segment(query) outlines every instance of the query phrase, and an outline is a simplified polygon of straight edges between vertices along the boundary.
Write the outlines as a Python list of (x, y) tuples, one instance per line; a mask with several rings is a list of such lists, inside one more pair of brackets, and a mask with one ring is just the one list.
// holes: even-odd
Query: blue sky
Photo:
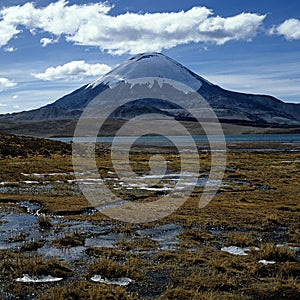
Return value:
[(0, 5), (0, 114), (37, 108), (51, 102), (108, 72), (112, 68), (136, 53), (152, 51), (161, 52), (171, 57), (213, 83), (227, 89), (251, 93), (272, 95), (286, 102), (300, 103), (300, 2), (295, 0), (280, 1), (256, 0), (180, 0), (118, 0), (101, 2), (93, 0), (74, 0), (66, 1), (34, 0), (30, 2), (19, 0), (1, 0)]

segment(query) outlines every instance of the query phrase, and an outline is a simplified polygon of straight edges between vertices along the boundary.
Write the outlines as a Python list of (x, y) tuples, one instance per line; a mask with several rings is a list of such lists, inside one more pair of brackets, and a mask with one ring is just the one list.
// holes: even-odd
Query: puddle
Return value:
[(277, 244), (276, 247), (282, 247), (284, 248), (293, 250), (295, 253), (296, 258), (299, 260), (300, 258), (300, 246), (292, 246), (285, 244)]
[[(227, 247), (222, 247), (221, 250), (222, 251), (235, 255), (240, 255), (244, 256), (248, 255), (247, 251), (248, 253), (250, 249), (249, 247), (243, 248), (235, 246), (229, 246)], [(257, 251), (259, 251), (259, 248), (255, 247), (254, 249)]]
[[(179, 243), (176, 238), (182, 230), (182, 226), (171, 224), (162, 225), (151, 228), (139, 229), (129, 237), (124, 233), (116, 233), (112, 224), (108, 222), (104, 222), (99, 224), (93, 224), (87, 221), (72, 221), (56, 216), (48, 216), (49, 220), (53, 226), (47, 230), (41, 230), (38, 224), (39, 218), (37, 214), (41, 206), (35, 203), (23, 202), (19, 202), (14, 209), (9, 209), (0, 219), (3, 222), (0, 227), (0, 249), (16, 249), (20, 247), (25, 243), (29, 241), (41, 241), (45, 244), (35, 251), (45, 257), (56, 257), (68, 261), (78, 259), (86, 259), (85, 250), (89, 247), (96, 247), (115, 248), (118, 242), (123, 240), (128, 241), (132, 238), (142, 237), (151, 239), (159, 244), (159, 251), (164, 250), (175, 250), (179, 248)], [(84, 246), (79, 246), (61, 249), (53, 246), (51, 242), (77, 231), (84, 237), (85, 241)], [(25, 207), (28, 213), (19, 212), (16, 208), (19, 207)], [(17, 240), (17, 237), (22, 234), (22, 239)]]
[(127, 277), (114, 278), (110, 279), (103, 278), (101, 275), (95, 275), (90, 279), (94, 282), (97, 282), (107, 284), (123, 286), (126, 286), (133, 282), (133, 280)]
[(133, 183), (125, 184), (124, 182), (120, 182), (120, 185), (123, 187), (116, 187), (113, 189), (120, 189), (133, 190), (137, 190), (154, 191), (167, 191), (175, 189), (172, 187), (168, 187), (165, 183), (163, 187), (156, 187), (148, 186), (147, 184), (143, 183)]
[(166, 224), (164, 225), (158, 226), (151, 228), (141, 229), (137, 230), (137, 233), (141, 236), (145, 238), (149, 238), (157, 242), (158, 242), (159, 246), (161, 250), (177, 250), (179, 247), (179, 243), (176, 238), (179, 235), (183, 228), (182, 226), (174, 224)]
[[(38, 212), (42, 207), (35, 203), (25, 202), (13, 203), (14, 207), (7, 207), (0, 215), (0, 221), (2, 221), (0, 228), (0, 249), (18, 249), (27, 242), (41, 241), (45, 244), (36, 250), (37, 253), (45, 257), (56, 257), (62, 260), (69, 261), (73, 261), (77, 259), (87, 260), (88, 258), (84, 251), (89, 247), (98, 247), (115, 248), (116, 243), (126, 238), (125, 234), (121, 233), (114, 233), (112, 224), (107, 222), (98, 224), (93, 224), (87, 221), (70, 221), (58, 216), (47, 216), (53, 227), (44, 231), (39, 227), (38, 220)], [(80, 246), (65, 248), (58, 248), (53, 246), (53, 241), (77, 231), (85, 238), (85, 242), (84, 246)], [(18, 207), (26, 208), (26, 212), (19, 211)]]
[[(195, 181), (194, 177), (188, 177), (180, 182), (179, 181), (178, 175), (175, 175), (178, 177), (171, 177), (167, 179), (172, 182), (165, 183), (164, 182), (162, 187), (157, 187), (149, 185), (151, 184), (141, 183), (143, 182), (137, 183), (126, 183), (122, 181), (120, 182), (115, 182), (114, 185), (114, 189), (117, 190), (125, 190), (137, 192), (140, 191), (155, 191), (157, 192), (162, 191), (180, 190), (184, 189), (189, 186), (202, 187), (208, 186), (209, 187), (219, 187), (220, 185), (220, 180), (210, 180), (206, 177), (202, 178), (198, 178), (196, 182)], [(226, 186), (226, 184), (221, 183), (221, 186)], [(174, 182), (177, 181), (179, 182), (177, 184), (171, 183)], [(152, 175), (155, 176), (157, 175)]]
[(36, 184), (40, 183), (37, 181), (27, 180), (25, 181), (21, 181), (21, 183), (30, 184)]
[(97, 206), (94, 210), (94, 212), (104, 210), (109, 208), (113, 208), (124, 204), (128, 202), (127, 201), (119, 200), (121, 201), (115, 200), (117, 201), (108, 204), (100, 205), (102, 206)]
[(40, 234), (38, 231), (37, 225), (38, 217), (34, 215), (23, 213), (9, 213), (0, 219), (5, 222), (0, 226), (0, 249), (7, 249), (16, 248), (20, 246), (24, 241), (22, 240), (16, 243), (15, 239), (22, 234), (27, 241), (31, 241), (36, 240), (40, 238)]
[(249, 186), (252, 184), (248, 181), (240, 180), (231, 180), (231, 182), (244, 185)]
[(5, 194), (29, 195), (54, 195), (61, 194), (62, 190), (63, 190), (69, 193), (73, 192), (73, 195), (78, 195), (79, 191), (79, 187), (74, 185), (75, 189), (70, 185), (66, 185), (65, 182), (59, 181), (44, 181), (46, 182), (31, 181), (27, 181), (13, 182), (5, 182), (1, 184), (0, 189), (0, 193)]
[(271, 264), (275, 264), (277, 262), (273, 261), (263, 260), (259, 260), (258, 263), (261, 263), (265, 265)]
[(276, 247), (281, 247), (285, 248), (290, 249), (297, 252), (298, 251), (300, 251), (300, 247), (287, 245), (285, 244), (277, 244)]
[(54, 173), (22, 173), (20, 174), (26, 177), (41, 178), (57, 176), (61, 176), (63, 177), (67, 176), (74, 175), (74, 172), (64, 173), (66, 172), (61, 173), (57, 172), (58, 173), (52, 172)]
[(23, 201), (25, 202), (18, 202), (17, 205), (21, 207), (25, 207), (26, 208), (28, 213), (35, 213), (39, 210), (41, 209), (41, 205), (37, 203), (31, 202), (27, 202)]
[(260, 185), (262, 186), (257, 186), (257, 189), (262, 191), (271, 190), (271, 189), (272, 188), (267, 185)]
[(98, 247), (111, 248), (115, 248), (115, 245), (117, 241), (114, 236), (113, 233), (102, 238), (87, 238), (85, 241), (85, 246), (88, 247)]
[[(81, 195), (81, 191), (77, 183), (80, 183), (81, 187), (84, 185), (86, 189), (96, 191), (100, 187), (103, 182), (113, 183), (113, 189), (118, 190), (122, 189), (129, 192), (167, 192), (176, 189), (181, 190), (189, 186), (196, 186), (201, 187), (208, 186), (212, 187), (221, 185), (218, 180), (208, 180), (208, 174), (201, 174), (200, 179), (198, 174), (187, 172), (170, 173), (163, 175), (144, 175), (125, 182), (116, 177), (108, 177), (104, 179), (98, 177), (92, 174), (84, 173), (84, 175), (90, 175), (86, 178), (78, 179), (69, 178), (75, 175), (72, 172), (68, 173), (22, 173), (20, 174), (29, 179), (16, 182), (0, 182), (0, 193), (7, 194), (40, 195), (56, 195), (63, 192), (76, 196), (77, 195)], [(57, 176), (63, 177), (59, 180), (51, 180), (51, 178)], [(112, 175), (116, 173), (110, 172), (108, 173)], [(195, 184), (195, 177), (197, 179)]]
[(98, 247), (111, 248), (115, 248), (117, 243), (122, 240), (127, 240), (126, 235), (124, 234), (119, 233), (115, 233), (110, 231), (106, 233), (101, 235), (102, 234), (89, 238), (88, 237), (85, 241), (85, 246), (88, 247)]
[(67, 248), (56, 248), (52, 246), (51, 247), (51, 243), (46, 243), (43, 247), (38, 249), (37, 252), (40, 256), (41, 255), (46, 258), (56, 258), (60, 260), (69, 262), (77, 260), (84, 259), (85, 262), (86, 260), (85, 253), (86, 247), (82, 246), (79, 246)]

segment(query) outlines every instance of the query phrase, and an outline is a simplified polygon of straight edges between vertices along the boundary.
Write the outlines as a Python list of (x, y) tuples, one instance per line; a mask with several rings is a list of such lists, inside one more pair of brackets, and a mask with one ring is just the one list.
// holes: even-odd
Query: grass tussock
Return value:
[(279, 262), (283, 262), (292, 261), (290, 262), (296, 261), (295, 251), (289, 247), (285, 246), (276, 245), (272, 243), (268, 243), (260, 245), (260, 251), (257, 251), (253, 250), (249, 252), (262, 260), (274, 261)]
[(63, 286), (58, 285), (49, 289), (45, 291), (40, 295), (39, 300), (71, 300), (75, 299), (86, 300), (101, 300), (105, 299), (118, 300), (134, 300), (135, 298), (127, 293), (125, 288), (121, 287), (102, 284), (94, 284), (90, 282), (86, 281), (80, 281)]
[(124, 225), (118, 224), (114, 226), (113, 231), (116, 233), (121, 233), (126, 235), (130, 235), (129, 236), (135, 233), (134, 226), (132, 224), (128, 223), (127, 223)]
[(186, 247), (190, 247), (202, 245), (204, 246), (208, 244), (215, 243), (216, 243), (216, 239), (214, 235), (209, 232), (205, 230), (197, 229), (185, 229), (179, 234), (178, 238), (180, 241), (181, 246)]
[(23, 233), (21, 233), (15, 236), (10, 237), (8, 240), (11, 242), (21, 242), (25, 241), (25, 240), (27, 236), (27, 234)]
[(145, 251), (154, 250), (158, 248), (159, 244), (155, 241), (147, 238), (137, 237), (138, 238), (134, 238), (129, 241), (128, 241), (124, 239), (120, 241), (116, 244), (117, 247), (124, 251), (131, 251), (129, 250), (138, 251)]
[(66, 234), (64, 237), (57, 239), (54, 241), (53, 240), (53, 245), (58, 248), (67, 248), (79, 246), (83, 246), (85, 242), (85, 238), (78, 232), (75, 232), (71, 234)]
[(196, 287), (195, 290), (187, 290), (183, 288), (175, 288), (167, 290), (160, 298), (159, 296), (159, 300), (171, 300), (175, 299), (180, 300), (187, 300), (185, 299), (197, 300), (201, 299), (202, 300), (213, 300), (232, 299), (238, 299), (240, 298), (235, 298), (231, 295), (229, 293), (225, 293), (217, 291), (198, 291)]
[(300, 286), (299, 281), (294, 278), (290, 278), (286, 279), (282, 278), (280, 275), (275, 277), (269, 278), (265, 278), (261, 281), (259, 287), (254, 284), (250, 284), (245, 290), (253, 299), (291, 299), (295, 300), (300, 298)]
[(263, 226), (266, 227), (271, 226), (275, 226), (280, 224), (280, 219), (278, 215), (273, 213), (274, 214), (269, 214), (265, 216), (263, 223)]
[(43, 230), (47, 230), (51, 229), (53, 225), (52, 224), (50, 220), (45, 214), (40, 214), (42, 215), (39, 215), (38, 223), (39, 227)]
[(300, 236), (300, 228), (293, 227), (289, 229), (287, 234), (289, 238), (289, 242), (292, 244), (296, 244), (297, 245), (299, 244)]
[(1, 257), (0, 270), (1, 268), (0, 278), (7, 281), (16, 279), (24, 274), (28, 274), (32, 276), (51, 275), (55, 277), (61, 277), (65, 278), (71, 275), (73, 272), (66, 264), (54, 258), (49, 259), (45, 259), (40, 256), (27, 257), (20, 253), (16, 253), (11, 251), (6, 251), (1, 253)]
[(100, 275), (106, 278), (130, 277), (133, 278), (136, 274), (136, 270), (132, 267), (134, 266), (130, 266), (127, 264), (123, 264), (117, 263), (108, 259), (102, 259), (97, 262), (96, 263), (89, 266), (88, 275), (91, 276), (96, 275)]
[[(73, 271), (64, 263), (61, 262), (54, 258), (52, 259), (45, 259), (40, 256), (27, 257), (20, 253), (9, 251), (1, 251), (0, 254), (1, 257), (0, 268), (1, 293), (6, 293), (4, 299), (32, 299), (36, 299), (37, 293), (40, 289), (45, 288), (45, 285), (37, 285), (20, 283), (15, 281), (17, 278), (22, 277), (25, 273), (32, 277), (45, 276), (50, 275), (56, 277), (60, 277), (65, 279), (73, 275)], [(6, 298), (7, 294), (11, 297)]]
[(19, 249), (20, 252), (31, 251), (35, 251), (40, 248), (43, 247), (44, 243), (45, 242), (37, 241), (28, 241), (21, 244), (21, 245)]
[(123, 251), (112, 248), (98, 247), (90, 247), (85, 250), (86, 254), (97, 258), (102, 258), (112, 260), (125, 260), (129, 256), (133, 256), (133, 254), (129, 254)]
[(227, 243), (228, 245), (232, 245), (240, 247), (244, 247), (255, 246), (255, 245), (257, 242), (256, 236), (252, 233), (244, 232), (230, 232), (226, 234), (227, 239)]

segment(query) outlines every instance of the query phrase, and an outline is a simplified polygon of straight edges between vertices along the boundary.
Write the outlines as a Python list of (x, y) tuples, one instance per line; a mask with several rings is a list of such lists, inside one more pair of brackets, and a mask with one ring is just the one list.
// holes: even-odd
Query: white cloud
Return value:
[(42, 45), (42, 47), (45, 47), (49, 45), (50, 44), (57, 43), (58, 41), (58, 39), (45, 38), (41, 38), (40, 41), (40, 42)]
[(8, 24), (5, 22), (1, 21), (0, 24), (0, 47), (5, 46), (10, 40), (12, 38), (20, 32), (20, 31), (16, 29), (16, 26), (9, 24)]
[(43, 80), (52, 81), (50, 80), (68, 79), (77, 78), (83, 76), (100, 76), (105, 74), (111, 70), (109, 66), (105, 64), (87, 64), (84, 60), (78, 61), (72, 61), (60, 66), (47, 68), (44, 73), (37, 73), (31, 74), (39, 79)]
[(16, 48), (12, 47), (8, 47), (4, 48), (4, 51), (7, 52), (13, 52), (17, 50)]
[(6, 78), (0, 78), (0, 91), (6, 90), (8, 88), (12, 87), (16, 85), (16, 83)]
[(27, 3), (21, 6), (20, 5), (3, 8), (0, 12), (0, 46), (6, 45), (8, 41), (20, 32), (22, 32), (16, 28), (20, 25), (25, 26), (33, 35), (39, 29), (52, 33), (57, 36), (61, 34), (70, 35), (74, 34), (82, 24), (87, 21), (87, 19), (93, 15), (101, 15), (106, 13), (112, 8), (105, 4), (76, 5), (68, 6), (68, 2), (64, 0), (59, 0), (59, 1), (52, 3), (45, 7), (41, 8), (37, 8), (31, 3)]
[(288, 40), (296, 40), (300, 39), (300, 20), (292, 18), (284, 21), (284, 22), (277, 26), (275, 26), (270, 30), (270, 34), (273, 34), (282, 35)]
[[(252, 13), (242, 13), (232, 17), (224, 18), (220, 16), (213, 16), (213, 12), (205, 7), (194, 7), (187, 11), (137, 14), (138, 13), (129, 13), (113, 16), (108, 14), (113, 7), (106, 3), (96, 3), (81, 5), (69, 5), (65, 0), (61, 0), (42, 8), (37, 8), (31, 3), (27, 3), (21, 6), (14, 6), (2, 9), (0, 15), (0, 46), (5, 45), (14, 35), (19, 34), (18, 25), (25, 26), (31, 33), (40, 30), (56, 36), (62, 36), (68, 41), (81, 45), (96, 46), (113, 54), (135, 53), (149, 51), (158, 51), (178, 45), (193, 42), (215, 43), (220, 45), (232, 40), (249, 40), (255, 36), (265, 16)], [(41, 42), (43, 46), (49, 45), (50, 39), (44, 38)]]
[(112, 54), (134, 53), (150, 51), (160, 51), (165, 48), (171, 48), (181, 44), (204, 42), (222, 44), (230, 40), (249, 39), (255, 35), (264, 18), (265, 17), (254, 14), (241, 14), (230, 18), (212, 17), (212, 12), (208, 9), (204, 7), (195, 7), (185, 12), (145, 14), (144, 15), (129, 13), (115, 17), (107, 16), (102, 16), (102, 22), (100, 23), (92, 19), (82, 25), (76, 33), (67, 37), (67, 40), (83, 45), (99, 46), (103, 50), (107, 50)]

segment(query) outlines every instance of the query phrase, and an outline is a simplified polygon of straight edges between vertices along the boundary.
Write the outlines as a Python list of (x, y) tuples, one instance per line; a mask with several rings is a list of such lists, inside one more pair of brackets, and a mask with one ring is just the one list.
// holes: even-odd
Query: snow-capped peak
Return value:
[(179, 82), (179, 83), (184, 84), (197, 91), (205, 80), (190, 71), (179, 63), (160, 53), (154, 53), (144, 53), (136, 55), (121, 64), (105, 75), (99, 78), (87, 86), (93, 88), (101, 84), (107, 85), (112, 88), (120, 82), (133, 81), (131, 80), (142, 78), (164, 78)]

